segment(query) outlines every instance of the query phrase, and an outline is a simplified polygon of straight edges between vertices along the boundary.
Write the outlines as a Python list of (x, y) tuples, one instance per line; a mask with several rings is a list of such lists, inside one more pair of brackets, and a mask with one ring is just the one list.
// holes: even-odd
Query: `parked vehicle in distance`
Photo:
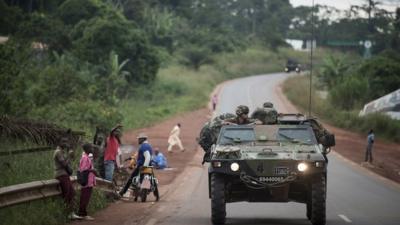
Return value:
[(301, 71), (301, 64), (299, 64), (296, 60), (290, 59), (288, 59), (286, 64), (285, 71), (286, 72), (288, 73), (294, 71), (298, 73), (302, 72)]

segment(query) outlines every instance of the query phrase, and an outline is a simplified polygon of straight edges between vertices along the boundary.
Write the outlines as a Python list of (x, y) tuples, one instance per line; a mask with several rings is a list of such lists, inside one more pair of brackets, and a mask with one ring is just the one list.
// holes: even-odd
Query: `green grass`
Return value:
[[(45, 225), (58, 225), (65, 224), (68, 220), (65, 208), (61, 197), (52, 197), (47, 199), (33, 201), (26, 204), (21, 204), (6, 208), (0, 209), (0, 225)], [(91, 200), (89, 204), (88, 213), (91, 214), (98, 210), (106, 207), (107, 202), (103, 194), (97, 190), (94, 190), (92, 194)], [(79, 204), (79, 197), (80, 193), (77, 191), (75, 198), (76, 204)]]
[[(400, 143), (400, 121), (394, 120), (387, 116), (382, 114), (371, 114), (364, 117), (358, 117), (359, 109), (348, 111), (339, 110), (338, 108), (330, 104), (330, 102), (319, 97), (315, 90), (316, 85), (314, 82), (313, 89), (314, 91), (312, 95), (312, 113), (325, 121), (335, 126), (354, 131), (366, 135), (369, 130), (373, 128), (378, 138), (382, 138), (389, 141)], [(309, 76), (302, 76), (298, 77), (293, 77), (289, 79), (284, 83), (283, 90), (291, 102), (295, 104), (298, 108), (304, 112), (307, 112), (309, 101)]]
[[(31, 153), (16, 155), (4, 156), (0, 156), (0, 187), (10, 186), (11, 185), (30, 182), (40, 180), (54, 179), (54, 174), (53, 151)], [(0, 224), (15, 225), (31, 225), (40, 224), (53, 225), (64, 224), (67, 220), (63, 202), (59, 196), (46, 199), (33, 201), (28, 203), (0, 209)], [(104, 194), (99, 191), (95, 190), (92, 195), (88, 211), (93, 212), (103, 208), (108, 204)], [(0, 151), (5, 151), (37, 147), (37, 146), (30, 143), (22, 142), (12, 142), (3, 140)], [(82, 151), (76, 150), (73, 166), (75, 172), (78, 167), (78, 162)], [(75, 198), (77, 204), (79, 204), (79, 190)]]
[[(154, 124), (179, 113), (186, 112), (206, 106), (210, 93), (215, 87), (219, 83), (225, 80), (252, 75), (283, 71), (287, 58), (295, 58), (302, 62), (306, 62), (308, 58), (308, 53), (304, 52), (298, 52), (287, 49), (280, 49), (279, 52), (273, 52), (267, 49), (260, 47), (253, 47), (241, 52), (220, 54), (213, 57), (213, 63), (201, 66), (198, 71), (191, 69), (179, 64), (177, 60), (172, 59), (167, 67), (161, 69), (158, 74), (156, 82), (153, 86), (140, 89), (135, 91), (132, 98), (122, 101), (119, 109), (124, 117), (123, 123), (126, 128), (137, 128)], [(322, 51), (318, 54), (325, 54)]]

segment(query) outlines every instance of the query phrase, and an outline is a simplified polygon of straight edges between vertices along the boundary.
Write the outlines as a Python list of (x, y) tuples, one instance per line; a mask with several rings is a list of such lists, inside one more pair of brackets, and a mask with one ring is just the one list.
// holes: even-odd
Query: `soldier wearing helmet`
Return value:
[(269, 102), (265, 102), (264, 104), (263, 102), (263, 107), (266, 108), (274, 108), (273, 103)]
[(243, 105), (239, 105), (236, 109), (236, 117), (225, 120), (224, 119), (224, 124), (228, 125), (232, 124), (241, 125), (249, 124), (253, 123), (260, 124), (260, 121), (252, 119), (248, 117), (249, 112), (249, 108), (247, 106)]
[(143, 133), (140, 133), (137, 138), (138, 140), (139, 147), (138, 151), (136, 167), (132, 173), (130, 177), (124, 187), (118, 194), (122, 197), (126, 192), (132, 183), (132, 179), (138, 175), (141, 168), (141, 167), (146, 166), (150, 166), (151, 158), (153, 150), (152, 151), (152, 146), (149, 144), (147, 135)]
[(263, 124), (276, 124), (277, 122), (278, 113), (274, 107), (273, 108), (273, 103), (269, 102), (264, 102), (262, 108), (258, 108), (252, 113), (251, 118), (257, 119), (263, 122)]

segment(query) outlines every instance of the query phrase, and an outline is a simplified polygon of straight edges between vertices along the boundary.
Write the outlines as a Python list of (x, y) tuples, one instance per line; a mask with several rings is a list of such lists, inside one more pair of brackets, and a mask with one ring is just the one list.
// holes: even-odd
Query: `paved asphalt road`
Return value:
[[(346, 162), (342, 159), (333, 154), (329, 155), (327, 205), (327, 224), (332, 225), (346, 224), (367, 225), (400, 225), (400, 190), (398, 186), (393, 185), (374, 175), (368, 173)], [(184, 225), (211, 224), (210, 217), (210, 202), (208, 195), (207, 166), (200, 167), (202, 151), (198, 151), (193, 164), (176, 180), (177, 184), (173, 191), (154, 208), (154, 214), (151, 219), (142, 224), (148, 225), (159, 224), (179, 224)], [(272, 101), (279, 112), (289, 112), (276, 93), (276, 86), (286, 78), (288, 74), (272, 74), (270, 75), (256, 76), (235, 80), (227, 83), (221, 91), (217, 109), (218, 113), (227, 112), (234, 112), (235, 107), (240, 104), (248, 105), (251, 111), (266, 101)], [(305, 225), (310, 223), (306, 218), (306, 209), (305, 204), (295, 203), (247, 203), (227, 203), (227, 224), (260, 224), (273, 225), (278, 224), (295, 225)]]

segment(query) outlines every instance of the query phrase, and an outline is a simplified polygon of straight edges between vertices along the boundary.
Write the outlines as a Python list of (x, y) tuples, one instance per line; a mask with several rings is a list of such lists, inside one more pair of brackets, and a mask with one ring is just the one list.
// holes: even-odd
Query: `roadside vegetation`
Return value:
[[(327, 57), (317, 71), (316, 79), (314, 78), (312, 98), (312, 110), (313, 114), (331, 124), (343, 128), (365, 134), (372, 128), (378, 137), (395, 142), (400, 143), (400, 121), (392, 119), (387, 115), (379, 113), (370, 114), (361, 117), (359, 114), (365, 104), (377, 98), (394, 91), (400, 87), (400, 55), (392, 51), (386, 51), (367, 60), (351, 56), (340, 58), (332, 56)], [(292, 102), (305, 112), (308, 112), (309, 102), (309, 76), (292, 77), (286, 81), (283, 87), (285, 93)], [(326, 96), (319, 94), (326, 91)]]
[[(225, 80), (250, 75), (282, 71), (288, 58), (295, 59), (307, 68), (308, 53), (292, 51), (285, 42), (283, 38), (309, 39), (311, 7), (293, 8), (288, 1), (184, 0), (171, 1), (151, 0), (86, 0), (22, 1), (0, 0), (0, 35), (8, 38), (0, 44), (0, 115), (53, 123), (59, 126), (87, 132), (85, 140), (90, 141), (96, 126), (108, 129), (120, 122), (129, 129), (151, 125), (176, 114), (205, 106), (211, 90), (219, 83)], [(0, 157), (0, 187), (53, 177), (53, 164), (51, 151), (14, 156)], [(62, 207), (62, 202), (58, 197), (0, 210), (1, 222), (7, 224), (63, 224), (66, 220)], [(365, 21), (354, 19), (355, 26), (350, 26), (346, 20), (331, 24), (327, 19), (321, 18), (316, 21), (317, 25), (318, 45), (328, 45), (326, 33), (331, 26), (345, 31), (334, 35), (347, 34), (357, 39), (364, 34), (353, 27), (365, 27)], [(11, 142), (0, 135), (0, 152), (37, 146), (27, 142)], [(375, 51), (380, 51), (387, 46), (380, 43), (391, 43), (396, 46), (396, 32), (386, 32), (392, 35), (378, 37)], [(104, 207), (108, 201), (97, 191), (91, 202), (91, 211)], [(322, 49), (316, 52), (316, 63), (326, 55), (342, 54)], [(387, 24), (386, 17), (381, 17), (380, 24)], [(317, 9), (323, 11), (324, 7), (318, 5)], [(77, 149), (77, 161), (81, 150)], [(306, 92), (300, 89), (301, 97)]]

